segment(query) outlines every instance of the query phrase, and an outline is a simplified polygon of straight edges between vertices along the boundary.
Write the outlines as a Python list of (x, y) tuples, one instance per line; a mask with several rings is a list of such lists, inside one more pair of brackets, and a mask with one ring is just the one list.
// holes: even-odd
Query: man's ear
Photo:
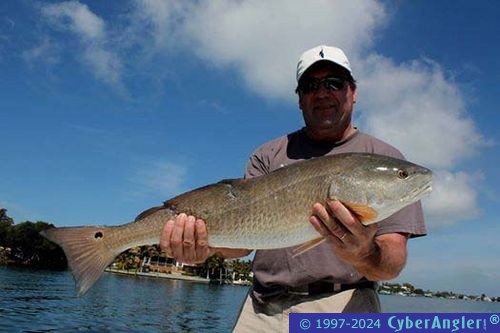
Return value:
[(357, 90), (356, 86), (351, 86), (351, 88), (353, 92), (353, 103), (356, 103), (357, 99)]
[(298, 105), (300, 110), (304, 109), (302, 107), (302, 93), (300, 92), (298, 92), (299, 99), (298, 100)]

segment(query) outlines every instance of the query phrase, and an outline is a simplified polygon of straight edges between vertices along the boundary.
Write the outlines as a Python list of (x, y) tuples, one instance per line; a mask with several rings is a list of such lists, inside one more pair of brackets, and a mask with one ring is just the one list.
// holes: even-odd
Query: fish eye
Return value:
[(402, 169), (399, 169), (398, 172), (398, 177), (402, 179), (407, 179), (409, 175), (407, 171)]

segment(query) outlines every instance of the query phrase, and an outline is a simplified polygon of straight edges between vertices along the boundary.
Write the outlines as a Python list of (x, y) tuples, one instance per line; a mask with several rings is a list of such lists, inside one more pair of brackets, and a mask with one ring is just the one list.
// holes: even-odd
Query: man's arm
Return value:
[(184, 213), (177, 215), (176, 219), (167, 221), (162, 231), (160, 239), (160, 247), (177, 261), (189, 264), (202, 263), (210, 256), (217, 254), (225, 258), (237, 258), (245, 256), (251, 253), (251, 250), (245, 249), (214, 248), (208, 246), (208, 234), (204, 220), (197, 219), (193, 216), (188, 216)]
[(389, 280), (397, 277), (403, 268), (406, 262), (407, 252), (407, 237), (405, 234), (393, 233), (375, 236), (377, 228), (375, 224), (365, 226), (343, 205), (338, 201), (330, 201), (326, 207), (318, 203), (314, 205), (310, 221), (317, 231), (327, 239), (331, 245), (332, 249), (338, 257), (354, 266), (363, 276), (372, 281)]

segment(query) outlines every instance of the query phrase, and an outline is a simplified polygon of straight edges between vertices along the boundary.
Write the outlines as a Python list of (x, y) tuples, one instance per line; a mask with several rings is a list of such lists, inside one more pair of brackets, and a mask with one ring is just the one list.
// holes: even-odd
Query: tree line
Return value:
[(53, 225), (42, 221), (33, 222), (27, 221), (16, 224), (13, 219), (8, 216), (6, 208), (0, 208), (0, 265), (5, 265), (26, 266), (38, 268), (57, 269), (66, 269), (67, 263), (65, 256), (61, 248), (57, 245), (47, 240), (40, 235), (40, 231), (53, 227)]
[[(54, 227), (54, 225), (41, 221), (34, 222), (28, 221), (16, 224), (12, 218), (8, 216), (6, 208), (0, 208), (0, 265), (26, 266), (35, 268), (54, 269), (62, 270), (67, 268), (67, 261), (63, 251), (58, 245), (51, 242), (40, 235), (40, 231)], [(217, 274), (221, 269), (233, 273), (235, 279), (250, 280), (251, 262), (238, 260), (230, 261), (226, 261), (222, 258), (215, 255), (211, 257), (204, 263), (191, 272), (185, 272), (203, 276), (211, 275), (209, 273)], [(127, 270), (139, 268), (142, 258), (147, 257), (153, 257), (157, 259), (166, 260), (166, 254), (162, 252), (158, 245), (144, 246), (130, 249), (119, 255), (114, 262), (119, 268)]]

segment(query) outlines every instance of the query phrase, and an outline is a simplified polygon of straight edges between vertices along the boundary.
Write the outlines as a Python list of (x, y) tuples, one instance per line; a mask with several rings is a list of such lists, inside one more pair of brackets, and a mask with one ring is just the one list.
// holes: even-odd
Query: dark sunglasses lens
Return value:
[(342, 79), (336, 78), (325, 78), (327, 79), (319, 80), (309, 80), (302, 83), (299, 88), (303, 93), (310, 93), (318, 90), (322, 84), (326, 89), (334, 90), (335, 91), (343, 89), (346, 81)]
[(307, 93), (309, 93), (317, 90), (319, 87), (318, 81), (314, 81), (310, 80), (312, 81), (307, 81), (302, 84), (301, 88), (302, 92)]
[(323, 83), (326, 88), (334, 90), (340, 90), (344, 88), (345, 82), (344, 80), (336, 78), (328, 78), (324, 80), (323, 79)]

